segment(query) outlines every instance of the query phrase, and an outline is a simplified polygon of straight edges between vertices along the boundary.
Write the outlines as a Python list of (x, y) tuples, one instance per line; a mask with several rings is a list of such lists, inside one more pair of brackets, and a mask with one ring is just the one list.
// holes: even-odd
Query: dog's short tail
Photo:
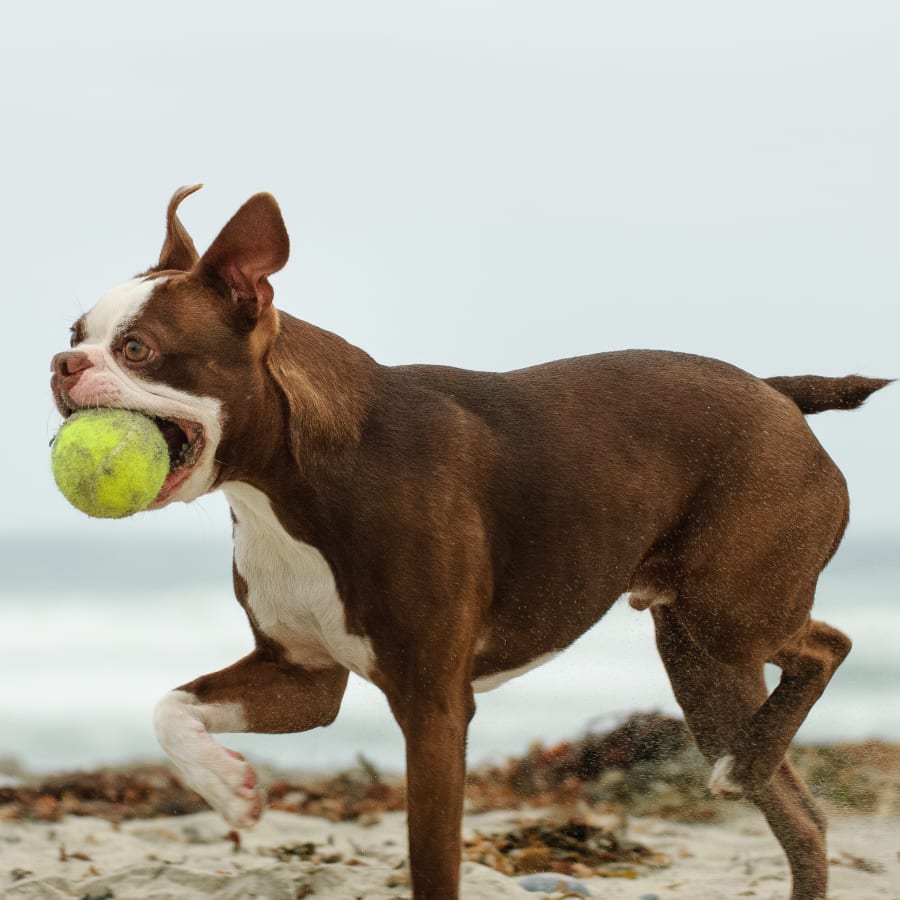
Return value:
[(836, 378), (810, 375), (800, 376), (778, 376), (764, 379), (770, 386), (792, 400), (804, 414), (813, 414), (832, 409), (848, 410), (858, 408), (873, 393), (891, 383), (892, 379), (869, 378), (857, 375), (850, 375)]

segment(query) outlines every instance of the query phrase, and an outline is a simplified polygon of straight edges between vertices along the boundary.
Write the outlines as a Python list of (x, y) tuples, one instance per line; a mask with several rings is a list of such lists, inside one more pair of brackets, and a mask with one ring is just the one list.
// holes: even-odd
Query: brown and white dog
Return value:
[[(155, 716), (158, 738), (188, 783), (234, 826), (252, 825), (264, 803), (247, 762), (212, 739), (213, 732), (297, 732), (333, 721), (351, 670), (382, 688), (406, 739), (410, 860), (416, 898), (457, 898), (467, 725), (475, 709), (474, 695), (549, 659), (589, 628), (624, 593), (654, 618), (658, 647), (693, 735), (714, 766), (709, 787), (720, 796), (749, 798), (760, 807), (790, 860), (794, 900), (826, 897), (825, 818), (784, 757), (788, 744), (851, 646), (844, 634), (809, 617), (817, 579), (841, 540), (849, 514), (844, 478), (806, 425), (803, 414), (856, 406), (887, 381), (862, 378), (781, 377), (762, 380), (716, 360), (654, 350), (605, 353), (499, 374), (426, 366), (385, 367), (338, 337), (275, 310), (269, 277), (287, 263), (290, 243), (277, 204), (269, 194), (254, 195), (231, 219), (202, 257), (176, 216), (177, 205), (198, 186), (179, 190), (168, 205), (166, 236), (158, 265), (108, 293), (72, 327), (71, 349), (53, 357), (52, 390), (62, 416), (87, 406), (125, 407), (155, 416), (171, 448), (172, 469), (152, 508), (224, 489), (234, 519), (234, 587), (255, 635), (256, 649), (227, 669), (198, 678), (163, 697)], [(766, 661), (781, 667), (781, 681), (769, 695), (762, 677)]]

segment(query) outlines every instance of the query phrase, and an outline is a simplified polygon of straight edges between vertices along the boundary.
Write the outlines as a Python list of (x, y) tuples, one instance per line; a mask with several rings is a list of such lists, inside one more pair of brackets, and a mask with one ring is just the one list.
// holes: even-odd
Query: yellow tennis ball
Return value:
[(68, 418), (54, 439), (51, 456), (52, 471), (58, 487), (71, 504), (91, 517), (116, 518), (128, 516), (146, 508), (157, 496), (169, 471), (170, 465), (167, 443), (161, 431), (150, 418), (130, 410), (105, 408), (77, 412)]

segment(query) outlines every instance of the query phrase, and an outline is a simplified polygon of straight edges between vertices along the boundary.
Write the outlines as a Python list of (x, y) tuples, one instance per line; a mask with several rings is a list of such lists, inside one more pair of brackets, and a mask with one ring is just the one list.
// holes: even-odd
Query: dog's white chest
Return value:
[(367, 678), (375, 659), (369, 639), (347, 633), (344, 611), (330, 566), (317, 549), (293, 538), (281, 527), (264, 493), (244, 483), (232, 482), (223, 487), (235, 516), (234, 541), (235, 565), (248, 586), (247, 604), (254, 620), (263, 633), (284, 647), (290, 662), (320, 668), (337, 663)]

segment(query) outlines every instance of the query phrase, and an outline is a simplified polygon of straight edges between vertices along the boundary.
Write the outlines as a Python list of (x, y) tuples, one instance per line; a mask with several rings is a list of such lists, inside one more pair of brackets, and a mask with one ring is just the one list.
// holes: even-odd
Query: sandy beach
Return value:
[[(117, 824), (97, 818), (68, 817), (58, 823), (0, 822), (0, 887), (3, 897), (32, 900), (79, 897), (83, 900), (183, 900), (194, 898), (293, 900), (304, 896), (382, 900), (411, 897), (406, 874), (405, 819), (403, 813), (387, 813), (370, 825), (270, 811), (256, 828), (242, 834), (238, 845), (222, 820), (210, 812), (150, 820), (133, 820)], [(759, 817), (748, 811), (726, 822), (705, 825), (676, 823), (656, 817), (630, 819), (627, 836), (649, 845), (666, 860), (652, 866), (611, 867), (607, 877), (578, 878), (594, 897), (651, 900), (655, 898), (787, 898), (788, 876), (782, 854)], [(850, 816), (833, 819), (830, 833), (831, 899), (900, 898), (900, 817)], [(463, 863), (463, 896), (472, 900), (561, 896), (566, 891), (527, 891), (519, 880), (474, 862)], [(480, 813), (466, 817), (465, 834), (499, 834), (548, 810)]]
[[(21, 771), (0, 778), (0, 897), (22, 900), (189, 900), (208, 898), (295, 900), (305, 897), (377, 900), (410, 898), (403, 779), (382, 774), (361, 756), (357, 768), (327, 776), (260, 769), (270, 804), (258, 826), (237, 834), (166, 766), (158, 764), (33, 777)], [(707, 769), (680, 721), (655, 714), (636, 714), (611, 731), (549, 746), (534, 745), (522, 756), (469, 774), (463, 835), (462, 896), (471, 900), (562, 897), (716, 900), (739, 897), (786, 900), (791, 884), (783, 853), (754, 806), (713, 799), (706, 788)], [(791, 757), (829, 815), (830, 900), (900, 900), (900, 745), (873, 742), (792, 748)]]

